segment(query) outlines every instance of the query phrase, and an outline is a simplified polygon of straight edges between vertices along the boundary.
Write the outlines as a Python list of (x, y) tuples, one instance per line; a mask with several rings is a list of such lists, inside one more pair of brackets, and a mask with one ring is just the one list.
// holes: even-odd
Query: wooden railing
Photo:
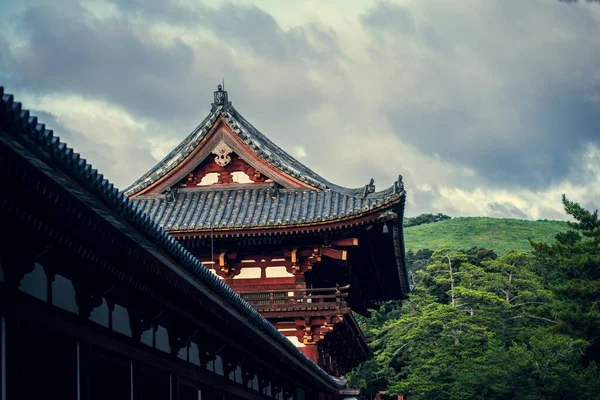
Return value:
[(276, 310), (281, 311), (291, 311), (295, 309), (329, 309), (341, 311), (346, 304), (345, 299), (348, 297), (349, 285), (341, 287), (294, 289), (286, 290), (250, 291), (242, 291), (238, 293), (257, 310), (262, 311)]

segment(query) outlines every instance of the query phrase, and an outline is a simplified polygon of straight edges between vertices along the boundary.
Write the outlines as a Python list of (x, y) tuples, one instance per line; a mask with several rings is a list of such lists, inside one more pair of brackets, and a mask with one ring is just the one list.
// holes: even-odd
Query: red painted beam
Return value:
[(347, 251), (345, 250), (340, 250), (328, 247), (325, 247), (320, 250), (322, 255), (333, 259), (340, 260), (344, 261), (347, 260)]
[(359, 240), (358, 242), (358, 238), (346, 238), (344, 239), (340, 239), (331, 241), (331, 244), (337, 246), (345, 247), (354, 246), (358, 246)]

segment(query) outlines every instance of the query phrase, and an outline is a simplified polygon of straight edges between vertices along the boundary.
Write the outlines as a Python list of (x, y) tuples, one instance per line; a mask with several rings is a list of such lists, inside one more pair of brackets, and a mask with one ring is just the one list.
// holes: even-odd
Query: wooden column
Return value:
[(313, 344), (308, 344), (304, 346), (306, 347), (300, 347), (299, 349), (308, 357), (314, 362), (318, 364), (318, 361), (319, 357), (317, 344)]

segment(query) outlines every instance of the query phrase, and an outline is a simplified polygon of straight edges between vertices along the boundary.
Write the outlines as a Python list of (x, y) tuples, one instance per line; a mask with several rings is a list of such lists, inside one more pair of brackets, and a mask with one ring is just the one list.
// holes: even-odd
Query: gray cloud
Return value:
[(10, 57), (10, 51), (8, 41), (0, 35), (0, 79), (6, 80), (10, 78), (9, 70), (11, 58)]
[(527, 214), (517, 207), (511, 204), (507, 203), (494, 203), (488, 204), (488, 208), (490, 212), (490, 217), (510, 218), (525, 219), (527, 218)]
[[(331, 52), (339, 52), (333, 31), (323, 29), (314, 23), (283, 30), (273, 16), (257, 7), (225, 2), (215, 9), (198, 2), (186, 3), (175, 0), (112, 0), (123, 12), (144, 17), (151, 21), (158, 21), (204, 28), (210, 30), (226, 45), (236, 44), (263, 57), (267, 57), (282, 60), (291, 60), (302, 61), (307, 59), (331, 60)], [(320, 50), (310, 41), (314, 39), (324, 47)]]
[[(185, 132), (191, 130), (207, 110), (211, 93), (221, 78), (226, 77), (228, 87), (238, 87), (235, 97), (249, 104), (257, 104), (263, 110), (277, 111), (280, 116), (290, 118), (316, 106), (322, 97), (317, 87), (307, 77), (307, 59), (332, 60), (318, 57), (320, 53), (335, 50), (335, 40), (331, 33), (313, 24), (307, 27), (283, 31), (271, 16), (253, 7), (226, 5), (218, 9), (195, 8), (188, 13), (181, 7), (168, 7), (171, 13), (160, 13), (167, 21), (186, 15), (194, 15), (219, 37), (221, 44), (202, 41), (194, 43), (194, 47), (178, 39), (166, 40), (150, 30), (152, 25), (144, 22), (133, 23), (124, 18), (97, 19), (80, 9), (65, 15), (59, 7), (37, 6), (28, 9), (21, 19), (21, 30), (26, 40), (25, 44), (8, 55), (13, 75), (8, 86), (46, 93), (77, 94), (118, 104), (134, 114), (166, 123), (176, 123), (177, 128)], [(241, 58), (233, 59), (227, 49), (232, 43), (262, 59), (270, 56), (287, 65), (279, 77), (258, 65), (252, 70), (248, 70)], [(162, 8), (157, 4), (136, 2), (121, 2), (128, 12), (138, 13), (148, 9), (158, 14)], [(267, 89), (263, 94), (247, 83), (266, 73), (261, 85)], [(311, 37), (320, 43), (321, 49), (308, 43)], [(272, 63), (271, 70), (282, 69), (279, 65)], [(277, 97), (278, 93), (286, 93), (285, 98)]]
[(493, 184), (506, 185), (514, 184), (538, 188), (550, 186), (565, 178), (590, 143), (600, 143), (600, 107), (585, 99), (584, 87), (542, 88), (538, 99), (528, 99), (531, 103), (527, 105), (515, 98), (515, 108), (531, 113), (526, 120), (520, 117), (500, 129), (480, 123), (475, 112), (451, 105), (440, 110), (429, 110), (405, 108), (388, 110), (388, 116), (404, 141), (413, 145), (425, 153), (439, 153), (443, 159), (471, 167)]
[[(82, 132), (72, 129), (54, 114), (43, 110), (31, 109), (31, 114), (36, 116), (40, 122), (45, 124), (46, 129), (52, 129), (55, 136), (59, 136), (61, 140), (87, 160), (121, 189), (127, 186), (132, 179), (145, 171), (145, 165), (151, 165), (156, 162), (151, 155), (151, 150), (147, 143), (140, 140), (137, 131), (138, 140), (132, 135), (132, 141), (107, 141), (99, 134), (103, 128), (91, 126), (87, 132)], [(123, 171), (132, 171), (131, 176)]]
[(416, 32), (415, 22), (410, 11), (407, 7), (387, 2), (381, 2), (366, 13), (360, 16), (360, 21), (363, 26), (375, 32), (386, 31), (402, 35), (410, 35)]
[[(252, 120), (268, 132), (286, 148), (293, 149), (296, 145), (294, 128), (301, 130), (300, 123), (306, 120), (306, 115), (324, 103), (324, 93), (308, 77), (309, 68), (316, 63), (332, 63), (333, 57), (318, 58), (319, 53), (336, 50), (335, 34), (315, 24), (300, 28), (283, 31), (271, 16), (253, 7), (226, 5), (213, 10), (197, 5), (193, 10), (169, 6), (170, 13), (164, 13), (158, 4), (126, 2), (124, 12), (144, 17), (152, 11), (154, 20), (173, 21), (184, 15), (193, 16), (196, 21), (212, 21), (204, 26), (217, 34), (218, 41), (199, 40), (191, 44), (178, 39), (167, 40), (151, 30), (154, 25), (138, 17), (135, 23), (124, 17), (97, 18), (75, 2), (66, 14), (59, 7), (47, 5), (30, 7), (20, 18), (21, 46), (9, 50), (0, 39), (0, 46), (7, 49), (1, 60), (9, 77), (7, 85), (12, 92), (29, 91), (38, 94), (78, 95), (91, 100), (101, 100), (117, 105), (143, 120), (153, 120), (164, 128), (161, 134), (182, 139), (208, 112), (212, 92), (224, 76), (228, 88), (234, 88), (230, 97), (244, 114), (256, 116)], [(231, 57), (230, 46), (237, 46), (238, 57)], [(249, 58), (256, 57), (253, 67), (246, 65)], [(130, 176), (129, 169), (114, 176)], [(233, 22), (236, 29), (224, 29)], [(148, 169), (156, 160), (144, 163)]]
[(245, 48), (263, 57), (268, 57), (283, 60), (289, 60), (302, 55), (314, 57), (313, 49), (307, 42), (305, 34), (301, 28), (292, 29), (286, 32), (282, 30), (272, 16), (255, 7), (241, 7), (226, 3), (219, 9), (206, 15), (204, 21), (219, 37), (236, 42)]
[(198, 16), (207, 10), (201, 2), (194, 2), (191, 4), (187, 4), (180, 1), (166, 0), (108, 0), (112, 3), (121, 11), (125, 13), (154, 20), (163, 21), (175, 24), (198, 24)]
[[(362, 26), (373, 34), (382, 58), (391, 53), (399, 55), (404, 64), (398, 67), (399, 75), (408, 71), (422, 85), (434, 85), (439, 97), (429, 102), (413, 101), (409, 98), (387, 107), (386, 114), (401, 139), (427, 154), (438, 153), (445, 160), (472, 168), (493, 185), (513, 185), (543, 188), (556, 183), (567, 176), (574, 162), (590, 143), (600, 143), (600, 105), (598, 93), (599, 77), (596, 66), (600, 64), (600, 41), (590, 39), (600, 37), (600, 26), (585, 7), (571, 7), (561, 4), (505, 1), (499, 6), (490, 2), (465, 15), (463, 9), (446, 15), (437, 26), (416, 23), (407, 8), (386, 2), (378, 4), (361, 18)], [(415, 43), (422, 49), (429, 50), (427, 63), (401, 56)], [(566, 31), (567, 35), (552, 35), (555, 25)], [(380, 34), (387, 31), (395, 32), (396, 36), (382, 38)], [(482, 24), (486, 24), (484, 36), (480, 30)], [(464, 70), (466, 62), (473, 65)], [(489, 85), (489, 92), (481, 92)], [(401, 34), (410, 34), (407, 39)]]
[[(71, 143), (77, 140), (78, 134), (79, 133), (75, 132), (61, 123), (55, 115), (47, 111), (41, 110), (32, 109), (29, 114), (36, 116), (39, 122), (45, 124), (46, 128), (45, 129), (53, 130), (53, 135), (59, 137), (61, 141), (67, 143), (71, 147), (72, 147)], [(80, 150), (75, 149), (76, 153)], [(27, 107), (26, 105), (23, 106)]]
[(26, 12), (22, 19), (21, 28), (27, 40), (25, 45), (13, 52), (11, 61), (15, 72), (12, 83), (15, 87), (50, 93), (77, 94), (116, 103), (139, 115), (150, 115), (166, 120), (188, 115), (195, 111), (195, 105), (180, 100), (187, 94), (189, 98), (197, 90), (208, 91), (196, 82), (209, 80), (191, 67), (195, 64), (194, 53), (190, 47), (178, 39), (164, 45), (153, 39), (145, 27), (133, 25), (122, 19), (101, 20), (81, 18), (82, 14), (66, 15), (56, 8), (44, 7), (33, 7)]

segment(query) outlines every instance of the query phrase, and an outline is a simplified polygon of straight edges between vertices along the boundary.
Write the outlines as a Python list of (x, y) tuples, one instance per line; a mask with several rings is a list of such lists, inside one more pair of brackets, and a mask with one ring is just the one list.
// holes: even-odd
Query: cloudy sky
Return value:
[(209, 112), (213, 91), (223, 78), (233, 105), (263, 133), (326, 178), (344, 186), (363, 186), (373, 176), (379, 190), (389, 186), (402, 173), (409, 195), (407, 215), (438, 211), (454, 216), (481, 215), (499, 217), (565, 219), (559, 198), (562, 193), (590, 208), (600, 208), (600, 4), (568, 4), (553, 0), (445, 0), (428, 1), (308, 0), (304, 1), (130, 0), (82, 1), (74, 0), (4, 0), (0, 2), (0, 83), (120, 188), (124, 188), (151, 167), (188, 134)]

